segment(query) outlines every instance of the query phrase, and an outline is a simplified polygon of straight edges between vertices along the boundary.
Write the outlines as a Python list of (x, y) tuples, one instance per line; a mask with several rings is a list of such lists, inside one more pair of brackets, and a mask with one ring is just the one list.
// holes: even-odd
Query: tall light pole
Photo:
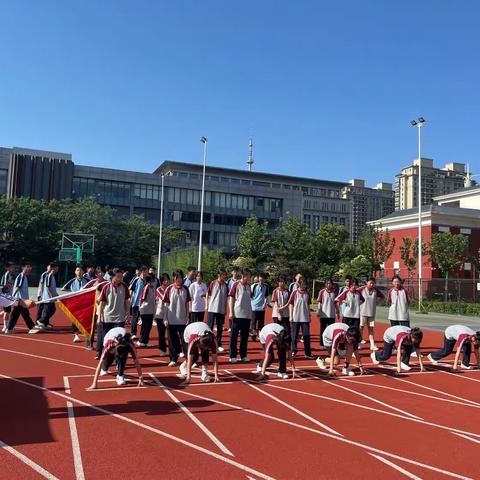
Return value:
[(422, 178), (421, 174), (422, 170), (421, 143), (421, 128), (426, 122), (423, 117), (419, 117), (418, 120), (413, 120), (410, 122), (412, 126), (417, 127), (418, 133), (418, 193), (417, 197), (418, 205), (418, 277), (418, 301), (419, 311), (422, 311), (423, 305), (422, 306), (423, 296), (423, 289), (422, 282), (423, 276), (422, 272), (423, 268), (422, 261), (423, 263), (422, 240)]
[(200, 222), (199, 237), (199, 241), (198, 262), (197, 269), (201, 272), (202, 260), (202, 254), (203, 232), (203, 222), (204, 210), (205, 188), (205, 177), (206, 171), (207, 151), (208, 139), (205, 137), (201, 137), (200, 141), (204, 144), (203, 161), (203, 174), (202, 179), (201, 202)]
[(172, 173), (170, 171), (161, 175), (161, 188), (160, 211), (159, 237), (158, 257), (157, 260), (157, 275), (159, 276), (161, 273), (161, 258), (162, 250), (163, 228), (164, 206), (164, 176), (171, 176)]

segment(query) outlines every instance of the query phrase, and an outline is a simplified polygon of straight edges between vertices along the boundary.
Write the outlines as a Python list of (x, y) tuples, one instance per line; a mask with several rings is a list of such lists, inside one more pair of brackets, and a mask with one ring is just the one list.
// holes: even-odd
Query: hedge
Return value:
[[(480, 303), (451, 302), (437, 301), (423, 301), (422, 305), (425, 310), (429, 312), (435, 313), (456, 314), (465, 315), (480, 316)], [(413, 310), (418, 309), (418, 301), (412, 300), (410, 307)]]

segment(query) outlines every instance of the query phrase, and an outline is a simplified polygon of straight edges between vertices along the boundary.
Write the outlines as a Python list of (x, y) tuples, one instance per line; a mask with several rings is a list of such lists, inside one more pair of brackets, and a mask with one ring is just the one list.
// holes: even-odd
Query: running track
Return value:
[[(101, 390), (87, 392), (96, 363), (93, 352), (85, 350), (82, 344), (72, 344), (66, 318), (58, 312), (53, 323), (64, 331), (29, 335), (21, 328), (12, 336), (0, 335), (0, 479), (94, 479), (111, 477), (112, 471), (119, 472), (126, 478), (210, 479), (413, 479), (480, 478), (476, 462), (480, 449), (480, 371), (450, 374), (446, 366), (429, 367), (425, 374), (416, 368), (398, 378), (392, 377), (392, 368), (371, 366), (366, 348), (362, 349), (369, 374), (359, 377), (325, 379), (312, 361), (297, 360), (301, 378), (281, 380), (273, 373), (268, 383), (255, 383), (254, 364), (229, 364), (227, 356), (220, 356), (221, 384), (202, 384), (197, 376), (192, 385), (182, 389), (177, 369), (168, 368), (156, 348), (140, 350), (147, 387), (138, 389), (134, 380), (130, 386), (118, 388), (112, 377), (100, 382)], [(427, 331), (423, 347), (428, 353), (442, 343), (442, 333)], [(260, 343), (250, 343), (251, 358), (257, 359), (261, 356)], [(318, 320), (313, 317), (313, 345), (318, 349)], [(380, 325), (375, 335), (379, 340), (385, 325)], [(127, 371), (135, 376), (134, 368)]]

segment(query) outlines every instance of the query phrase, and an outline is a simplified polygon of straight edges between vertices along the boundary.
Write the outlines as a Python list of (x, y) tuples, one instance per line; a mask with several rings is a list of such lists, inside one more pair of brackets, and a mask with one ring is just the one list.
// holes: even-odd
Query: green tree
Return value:
[(350, 275), (355, 278), (364, 278), (368, 277), (371, 273), (371, 260), (363, 255), (359, 255), (354, 258), (348, 261), (341, 264), (338, 272), (337, 273), (338, 276), (343, 277)]
[(445, 277), (444, 296), (446, 302), (448, 299), (448, 281), (450, 273), (465, 262), (467, 255), (469, 242), (467, 237), (463, 235), (454, 235), (449, 232), (433, 233), (429, 247), (429, 251), (432, 264), (436, 266)]
[(170, 225), (163, 229), (162, 242), (162, 251), (169, 251), (173, 249), (177, 248), (183, 245), (185, 241), (186, 237), (186, 233), (184, 230), (174, 227)]
[(268, 229), (268, 221), (260, 222), (256, 216), (251, 216), (246, 220), (245, 224), (241, 227), (237, 243), (239, 251), (240, 257), (252, 259), (253, 263), (252, 267), (256, 269), (263, 268), (264, 264), (269, 258), (272, 246), (272, 236)]
[(389, 230), (380, 230), (380, 227), (374, 227), (368, 224), (360, 236), (358, 244), (358, 253), (366, 258), (370, 264), (370, 273), (374, 275), (378, 271), (381, 269), (381, 264), (386, 262), (392, 255), (395, 244), (395, 239), (391, 238)]

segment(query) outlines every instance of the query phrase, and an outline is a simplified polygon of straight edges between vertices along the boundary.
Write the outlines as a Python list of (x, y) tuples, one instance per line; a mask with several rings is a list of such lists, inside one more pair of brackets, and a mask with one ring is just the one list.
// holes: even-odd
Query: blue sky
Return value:
[(472, 0), (372, 1), (280, 0), (76, 1), (0, 1), (0, 48), (0, 145), (39, 148), (72, 153), (77, 163), (150, 172), (164, 159), (201, 162), (201, 135), (209, 137), (209, 164), (246, 169), (248, 136), (254, 132), (256, 170), (340, 180), (365, 177), (369, 185), (390, 180), (417, 155), (416, 132), (408, 120), (422, 115), (429, 121), (424, 130), (424, 155), (434, 158), (439, 167), (450, 161), (469, 162), (474, 172), (480, 172), (480, 136), (478, 132), (480, 113), (480, 76), (478, 24), (480, 4)]

